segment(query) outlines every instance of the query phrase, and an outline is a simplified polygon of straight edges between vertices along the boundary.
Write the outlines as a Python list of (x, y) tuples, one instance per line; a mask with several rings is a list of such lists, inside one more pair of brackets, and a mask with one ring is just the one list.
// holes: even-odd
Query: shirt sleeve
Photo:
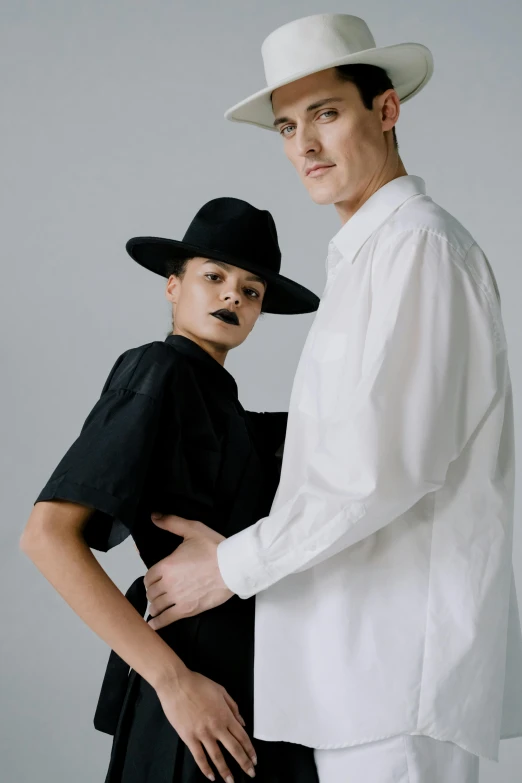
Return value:
[(89, 519), (84, 529), (85, 540), (91, 548), (106, 551), (123, 541), (131, 531), (149, 467), (157, 434), (162, 400), (164, 368), (153, 345), (128, 352), (118, 359), (105, 384), (100, 398), (88, 416), (78, 437), (60, 462), (36, 501), (66, 500), (92, 508), (96, 511)]
[(449, 465), (457, 458), (494, 403), (498, 388), (497, 358), (502, 342), (498, 304), (479, 249), (466, 259), (457, 253), (445, 238), (426, 230), (401, 234), (373, 261), (372, 306), (365, 341), (360, 379), (355, 388), (342, 379), (336, 405), (324, 425), (322, 436), (307, 468), (306, 480), (297, 493), (275, 512), (218, 545), (218, 562), (226, 586), (245, 599), (290, 574), (306, 569), (375, 533), (414, 505), (419, 499), (443, 486)]

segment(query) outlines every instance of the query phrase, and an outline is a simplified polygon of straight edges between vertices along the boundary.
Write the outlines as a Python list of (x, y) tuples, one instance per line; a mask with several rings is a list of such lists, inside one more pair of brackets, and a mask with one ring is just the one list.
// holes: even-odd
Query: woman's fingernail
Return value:
[(248, 775), (252, 778), (254, 778), (256, 775), (255, 770), (252, 768), (250, 768), (247, 772)]
[(234, 783), (234, 779), (233, 779), (232, 775), (230, 775), (225, 779), (226, 781), (226, 783)]
[(211, 773), (207, 775), (208, 779), (214, 782), (215, 782), (215, 776)]
[(256, 757), (255, 755), (251, 757), (251, 759), (254, 765), (257, 765), (258, 761), (257, 756)]

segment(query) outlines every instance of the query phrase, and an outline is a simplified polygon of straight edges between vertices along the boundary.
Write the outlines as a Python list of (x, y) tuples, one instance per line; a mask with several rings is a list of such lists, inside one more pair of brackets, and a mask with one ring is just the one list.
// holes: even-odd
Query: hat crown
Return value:
[(225, 253), (233, 259), (248, 259), (259, 267), (278, 273), (281, 265), (281, 252), (279, 247), (276, 227), (272, 215), (267, 210), (260, 210), (243, 200), (230, 197), (221, 197), (207, 202), (197, 213), (186, 232), (183, 241), (189, 244), (206, 247), (210, 251), (214, 250), (221, 254)]
[(296, 74), (324, 70), (326, 64), (342, 57), (375, 47), (375, 41), (365, 21), (358, 17), (345, 14), (319, 14), (295, 20), (280, 27), (270, 34), (261, 45), (267, 86), (272, 87), (291, 81)]

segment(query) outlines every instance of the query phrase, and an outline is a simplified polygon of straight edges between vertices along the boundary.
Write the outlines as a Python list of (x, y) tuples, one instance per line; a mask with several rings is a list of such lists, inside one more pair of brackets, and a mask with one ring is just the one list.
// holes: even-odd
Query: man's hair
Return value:
[[(366, 109), (371, 110), (373, 107), (373, 102), (375, 98), (390, 89), (394, 89), (393, 83), (385, 70), (377, 66), (366, 64), (350, 64), (337, 66), (335, 69), (338, 76), (341, 80), (353, 83), (358, 89), (361, 99)], [(398, 150), (398, 144), (395, 127), (392, 130), (395, 148)]]

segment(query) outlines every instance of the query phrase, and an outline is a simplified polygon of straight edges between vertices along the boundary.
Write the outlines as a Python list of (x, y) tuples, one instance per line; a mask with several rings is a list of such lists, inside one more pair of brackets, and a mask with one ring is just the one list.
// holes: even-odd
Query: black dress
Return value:
[[(165, 342), (156, 342), (128, 351), (119, 358), (81, 432), (38, 497), (38, 501), (64, 499), (96, 509), (83, 531), (88, 546), (105, 552), (131, 534), (147, 569), (172, 552), (182, 539), (154, 526), (149, 515), (153, 510), (199, 520), (228, 537), (250, 525), (269, 511), (278, 480), (275, 452), (284, 439), (286, 414), (251, 414), (242, 410), (233, 377), (201, 348), (184, 337), (170, 335)], [(221, 684), (238, 704), (258, 757), (255, 779), (261, 783), (318, 783), (312, 749), (291, 743), (262, 741), (253, 738), (253, 675), (255, 598), (243, 600), (235, 596), (226, 603), (196, 617), (184, 619), (157, 631), (188, 667)], [(94, 726), (115, 736), (106, 783), (202, 783), (207, 780), (195, 763), (190, 752), (166, 718), (154, 689), (112, 652), (96, 713)], [(128, 598), (144, 614), (146, 605), (142, 577), (129, 589)], [(224, 748), (223, 752), (237, 783), (251, 780)]]

